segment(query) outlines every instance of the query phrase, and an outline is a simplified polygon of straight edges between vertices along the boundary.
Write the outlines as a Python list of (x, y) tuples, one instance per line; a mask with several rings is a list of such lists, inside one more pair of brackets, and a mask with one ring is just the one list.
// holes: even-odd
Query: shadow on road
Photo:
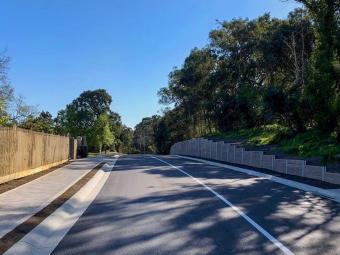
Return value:
[[(160, 254), (277, 254), (279, 250), (236, 213), (203, 187), (190, 179), (177, 170), (148, 157), (130, 156), (119, 159), (114, 172), (135, 171), (161, 178), (163, 182), (172, 184), (161, 188), (153, 185), (146, 186), (143, 195), (132, 198), (110, 194), (113, 182), (106, 185), (102, 191), (105, 195), (98, 197), (57, 248), (55, 254)], [(336, 203), (262, 179), (249, 176), (212, 166), (172, 157), (162, 158), (175, 165), (182, 165), (187, 172), (203, 181), (234, 204), (294, 252), (301, 254), (327, 254), (339, 252), (340, 230), (339, 208)], [(129, 180), (124, 180), (127, 186)], [(113, 172), (112, 179), (116, 178)]]

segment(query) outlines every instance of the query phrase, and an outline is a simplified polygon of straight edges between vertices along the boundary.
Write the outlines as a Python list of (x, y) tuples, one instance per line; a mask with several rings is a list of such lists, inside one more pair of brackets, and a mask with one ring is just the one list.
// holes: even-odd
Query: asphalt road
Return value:
[(316, 254), (340, 254), (340, 206), (335, 202), (261, 178), (253, 177), (226, 169), (172, 156), (157, 156), (161, 161), (150, 156), (136, 155), (130, 155), (119, 158), (105, 185), (95, 200), (56, 248), (53, 254), (127, 254), (131, 255), (172, 254)]

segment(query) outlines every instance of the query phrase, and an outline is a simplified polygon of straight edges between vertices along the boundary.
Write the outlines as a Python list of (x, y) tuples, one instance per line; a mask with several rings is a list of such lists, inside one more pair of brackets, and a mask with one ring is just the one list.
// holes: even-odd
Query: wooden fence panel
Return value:
[(13, 127), (0, 127), (0, 183), (4, 182), (38, 172), (67, 161), (69, 159), (70, 151), (69, 137), (49, 134)]

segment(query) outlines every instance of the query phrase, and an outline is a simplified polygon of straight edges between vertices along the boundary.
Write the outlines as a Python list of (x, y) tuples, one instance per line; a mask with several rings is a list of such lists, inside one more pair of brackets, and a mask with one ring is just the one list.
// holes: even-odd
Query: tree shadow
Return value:
[[(161, 179), (165, 186), (145, 184), (143, 194), (127, 197), (110, 194), (113, 183), (108, 183), (97, 198), (55, 250), (54, 254), (210, 254), (280, 254), (279, 250), (266, 238), (232, 209), (203, 187), (177, 170), (153, 159), (137, 157), (124, 157), (119, 160), (111, 177), (115, 178), (115, 172), (135, 171)], [(243, 211), (252, 219), (294, 252), (309, 254), (322, 254), (339, 253), (340, 229), (339, 206), (334, 202), (266, 180), (249, 176), (217, 167), (172, 157), (162, 157), (174, 165), (181, 165), (185, 171), (204, 182)]]

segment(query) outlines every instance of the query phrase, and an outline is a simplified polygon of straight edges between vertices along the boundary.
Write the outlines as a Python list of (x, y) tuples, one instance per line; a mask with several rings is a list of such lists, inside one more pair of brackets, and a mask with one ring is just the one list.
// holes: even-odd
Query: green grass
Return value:
[(275, 124), (273, 125), (268, 125), (258, 128), (237, 130), (224, 133), (215, 133), (210, 136), (223, 138), (229, 140), (239, 140), (244, 142), (245, 144), (258, 146), (265, 145), (278, 145), (279, 150), (288, 154), (305, 157), (312, 157), (316, 156), (321, 157), (324, 162), (335, 160), (335, 156), (340, 154), (340, 144), (336, 142), (335, 135), (331, 134), (324, 134), (314, 130), (306, 131), (306, 132), (293, 135), (288, 128)]
[(210, 136), (223, 138), (229, 140), (241, 140), (245, 143), (251, 145), (264, 145), (275, 144), (288, 135), (289, 131), (287, 128), (275, 124), (273, 125), (267, 125), (259, 128), (245, 129), (241, 129), (224, 133), (215, 133)]
[(307, 131), (307, 132), (299, 134), (289, 139), (283, 139), (280, 143), (280, 149), (285, 152), (291, 154), (308, 157), (318, 156), (321, 157), (324, 162), (331, 161), (335, 161), (335, 156), (340, 154), (340, 144), (336, 142), (335, 135), (329, 134), (323, 134), (317, 131)]

